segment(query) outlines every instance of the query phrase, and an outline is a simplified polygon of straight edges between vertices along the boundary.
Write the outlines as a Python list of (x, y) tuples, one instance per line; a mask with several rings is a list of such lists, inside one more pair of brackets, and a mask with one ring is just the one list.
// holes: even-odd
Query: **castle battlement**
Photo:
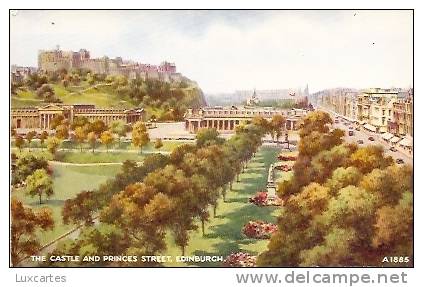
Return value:
[(87, 69), (97, 74), (118, 75), (123, 75), (129, 78), (134, 78), (138, 76), (142, 78), (146, 78), (159, 79), (167, 81), (172, 79), (178, 81), (180, 78), (176, 71), (176, 64), (165, 61), (157, 65), (136, 62), (131, 60), (124, 60), (120, 57), (118, 57), (111, 59), (107, 57), (95, 58), (91, 58), (89, 50), (81, 49), (77, 52), (71, 51), (63, 51), (59, 49), (54, 50), (40, 50), (38, 56), (38, 66), (39, 70), (47, 72), (55, 72), (64, 69), (68, 70), (75, 69)]

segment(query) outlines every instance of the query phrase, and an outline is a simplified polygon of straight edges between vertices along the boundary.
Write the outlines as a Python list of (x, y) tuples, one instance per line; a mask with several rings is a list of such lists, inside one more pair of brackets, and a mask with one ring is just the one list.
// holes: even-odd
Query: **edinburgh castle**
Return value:
[(180, 81), (184, 77), (179, 73), (177, 73), (175, 64), (167, 62), (163, 62), (159, 65), (144, 64), (128, 60), (124, 60), (120, 57), (118, 57), (111, 59), (106, 56), (99, 58), (91, 58), (89, 50), (81, 49), (77, 52), (71, 51), (61, 51), (58, 46), (57, 49), (51, 50), (45, 50), (39, 51), (38, 58), (38, 67), (40, 71), (49, 72), (59, 71), (65, 69), (69, 71), (73, 69), (87, 69), (96, 74), (119, 75), (123, 75), (131, 79), (138, 77), (145, 79), (157, 79), (165, 81)]

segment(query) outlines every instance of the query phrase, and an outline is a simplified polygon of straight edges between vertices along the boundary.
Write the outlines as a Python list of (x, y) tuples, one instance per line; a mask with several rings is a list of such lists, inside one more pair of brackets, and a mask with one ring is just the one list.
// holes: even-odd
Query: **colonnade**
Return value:
[[(196, 133), (199, 129), (204, 128), (214, 128), (220, 132), (233, 131), (242, 121), (249, 122), (251, 120), (227, 119), (200, 119), (196, 118), (190, 119), (189, 118), (185, 120), (185, 128), (191, 133)], [(287, 119), (284, 127), (288, 130), (293, 130), (297, 129), (296, 122), (298, 121), (295, 119)]]

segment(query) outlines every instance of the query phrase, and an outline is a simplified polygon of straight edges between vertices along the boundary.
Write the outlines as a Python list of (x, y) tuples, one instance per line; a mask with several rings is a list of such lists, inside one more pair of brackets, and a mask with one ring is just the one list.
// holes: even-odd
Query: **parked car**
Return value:
[(374, 137), (370, 136), (368, 139), (368, 140), (373, 141), (375, 140)]
[(351, 129), (348, 133), (349, 136), (353, 136), (354, 134), (354, 133)]
[(360, 131), (362, 129), (360, 127), (356, 127), (355, 129), (356, 131)]
[(389, 150), (393, 152), (396, 152), (398, 150), (394, 147), (390, 147), (390, 149)]
[(350, 130), (354, 129), (351, 125), (349, 128)]
[(404, 160), (399, 158), (397, 160), (396, 158), (396, 163), (399, 164), (404, 164)]
[(364, 143), (363, 140), (358, 140), (358, 144), (363, 144)]
[(333, 121), (337, 124), (339, 123), (339, 120), (337, 120)]

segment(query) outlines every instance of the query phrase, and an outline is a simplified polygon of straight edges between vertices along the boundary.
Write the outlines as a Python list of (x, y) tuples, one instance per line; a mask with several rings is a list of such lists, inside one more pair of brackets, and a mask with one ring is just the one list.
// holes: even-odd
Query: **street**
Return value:
[[(394, 152), (390, 150), (391, 144), (387, 142), (382, 139), (380, 134), (366, 130), (361, 126), (359, 131), (356, 130), (357, 125), (342, 118), (337, 116), (335, 113), (319, 108), (321, 110), (329, 113), (334, 121), (333, 127), (341, 129), (345, 131), (345, 140), (348, 142), (353, 142), (359, 145), (359, 146), (372, 144), (375, 145), (379, 145), (383, 147), (385, 151), (386, 155), (390, 155), (394, 160), (401, 159), (407, 164), (413, 165), (413, 159), (412, 154), (410, 154), (406, 151), (404, 151), (399, 148)], [(353, 131), (353, 135), (349, 137), (349, 131)], [(363, 145), (358, 143), (359, 139), (363, 141)], [(373, 137), (374, 141), (369, 140), (369, 137)], [(334, 123), (337, 119), (338, 123)]]

